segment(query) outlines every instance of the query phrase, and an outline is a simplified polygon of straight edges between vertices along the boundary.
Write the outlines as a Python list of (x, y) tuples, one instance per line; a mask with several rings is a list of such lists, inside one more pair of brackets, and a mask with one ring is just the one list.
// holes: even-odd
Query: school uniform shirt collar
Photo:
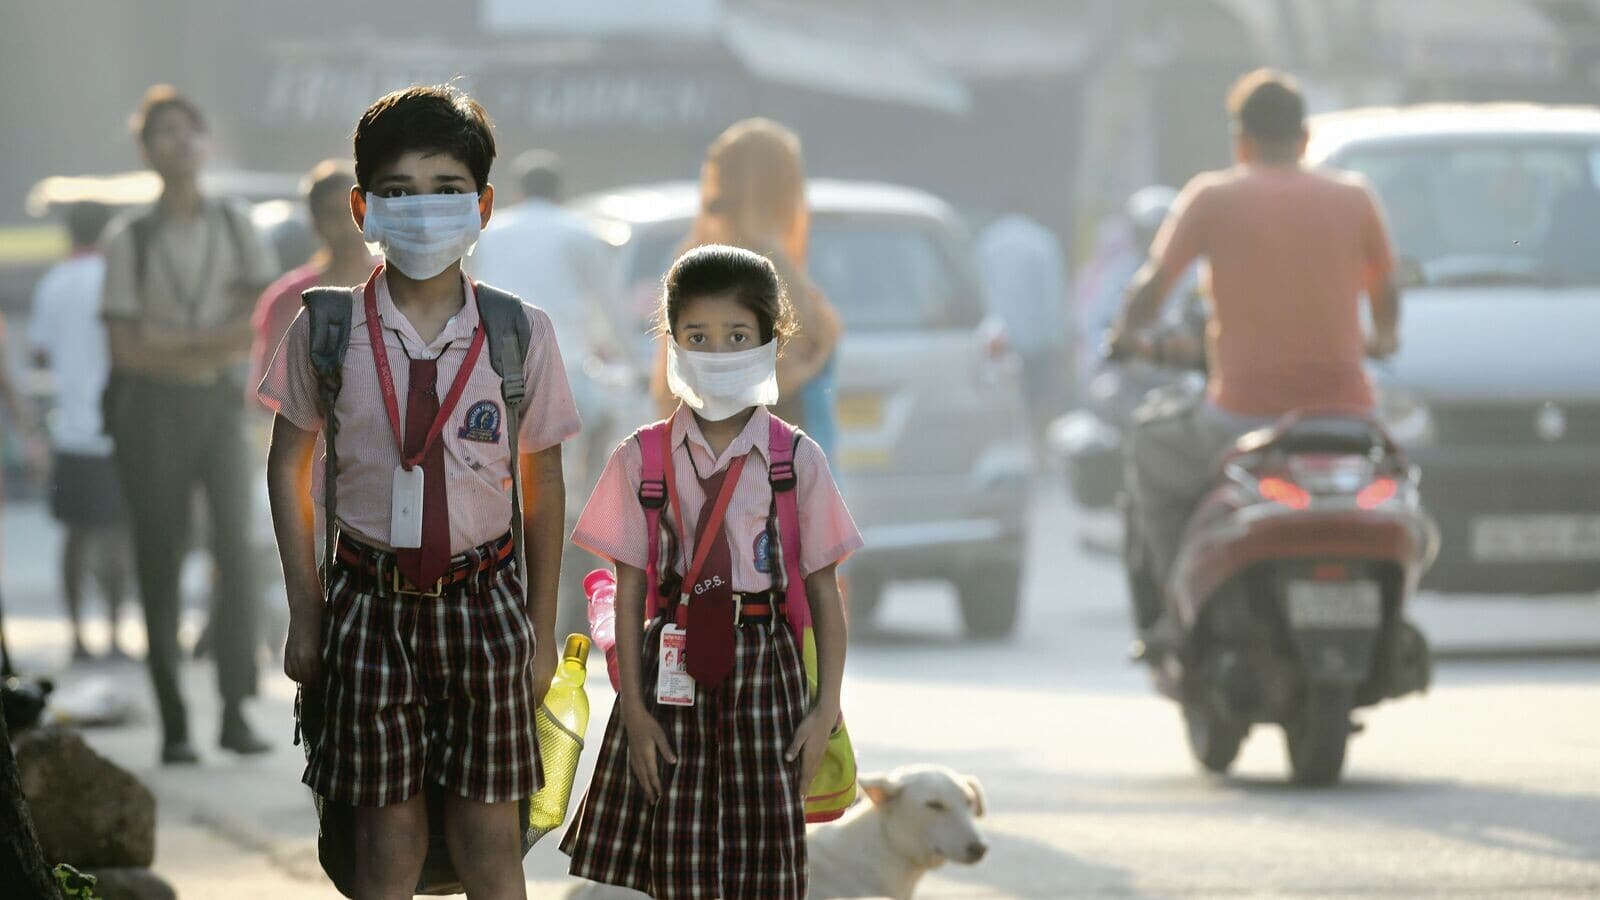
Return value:
[[(474, 286), (466, 274), (462, 273), (465, 301), (461, 310), (449, 320), (439, 335), (430, 343), (423, 341), (410, 322), (397, 308), (388, 287), (386, 273), (376, 281), (376, 298), (380, 321), (384, 328), (397, 334), (410, 350), (435, 357), (455, 341), (468, 341), (480, 322)], [(355, 286), (355, 301), (352, 319), (352, 328), (364, 328), (366, 323), (364, 296), (364, 286)]]
[(698, 446), (706, 457), (715, 461), (712, 472), (720, 471), (734, 459), (747, 454), (753, 450), (757, 451), (765, 462), (769, 457), (770, 425), (770, 411), (764, 406), (757, 407), (744, 428), (729, 445), (720, 458), (714, 454), (700, 427), (698, 420), (689, 408), (681, 404), (672, 417), (670, 436), (673, 449), (686, 443)]

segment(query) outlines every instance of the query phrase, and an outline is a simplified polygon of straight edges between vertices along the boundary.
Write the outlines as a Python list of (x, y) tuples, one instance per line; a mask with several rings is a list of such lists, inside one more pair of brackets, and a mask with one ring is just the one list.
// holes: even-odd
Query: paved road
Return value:
[[(1368, 729), (1353, 745), (1345, 785), (1316, 791), (1287, 788), (1281, 736), (1269, 728), (1251, 736), (1233, 778), (1218, 780), (1195, 774), (1175, 708), (1149, 693), (1142, 673), (1121, 660), (1127, 636), (1119, 582), (1110, 559), (1080, 550), (1079, 535), (1106, 525), (1084, 519), (1048, 493), (1040, 503), (1020, 637), (1007, 645), (973, 645), (958, 641), (953, 598), (939, 585), (900, 585), (882, 609), (883, 634), (852, 647), (846, 702), (863, 767), (876, 770), (914, 762), (939, 762), (980, 777), (988, 793), (991, 855), (976, 867), (946, 867), (924, 882), (923, 897), (1455, 896), (1597, 896), (1600, 881), (1600, 658), (1445, 662), (1429, 695), (1390, 704), (1364, 716)], [(292, 695), (283, 679), (273, 678), (258, 711), (287, 744), (270, 758), (239, 763), (216, 754), (199, 770), (174, 773), (153, 768), (154, 732), (147, 726), (90, 732), (94, 745), (151, 780), (162, 801), (158, 867), (188, 897), (335, 897), (318, 879), (308, 796), (296, 786), (300, 750), (287, 745)], [(65, 634), (50, 599), (50, 538), (35, 509), (6, 513), (7, 583), (13, 641), (36, 664), (55, 667), (65, 655)], [(534, 897), (565, 884), (562, 861), (551, 842), (533, 849), (526, 866)], [(208, 735), (214, 712), (207, 669), (199, 665), (189, 678), (199, 734)], [(598, 737), (611, 694), (597, 665), (590, 680)], [(142, 688), (138, 668), (69, 671), (65, 681), (110, 675)], [(1600, 614), (1593, 604), (1568, 614), (1587, 622)]]

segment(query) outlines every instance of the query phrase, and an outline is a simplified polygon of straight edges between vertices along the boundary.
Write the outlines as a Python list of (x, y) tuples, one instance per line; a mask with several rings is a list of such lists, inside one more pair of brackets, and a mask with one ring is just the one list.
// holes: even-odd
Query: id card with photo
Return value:
[(393, 479), (390, 543), (394, 549), (416, 549), (422, 546), (424, 487), (424, 470), (422, 466), (415, 466), (408, 470), (403, 465), (395, 467)]
[(674, 624), (668, 624), (663, 628), (661, 636), (656, 694), (657, 704), (687, 707), (695, 705), (695, 683), (686, 666), (686, 631)]

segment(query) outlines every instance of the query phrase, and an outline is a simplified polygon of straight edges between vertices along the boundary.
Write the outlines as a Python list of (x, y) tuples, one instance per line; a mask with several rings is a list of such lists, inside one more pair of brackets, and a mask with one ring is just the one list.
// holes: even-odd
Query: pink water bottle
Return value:
[(587, 600), (587, 608), (590, 631), (594, 644), (603, 650), (606, 661), (608, 674), (614, 690), (620, 690), (620, 685), (615, 644), (615, 597), (616, 587), (614, 573), (608, 569), (595, 569), (585, 577), (583, 585)]

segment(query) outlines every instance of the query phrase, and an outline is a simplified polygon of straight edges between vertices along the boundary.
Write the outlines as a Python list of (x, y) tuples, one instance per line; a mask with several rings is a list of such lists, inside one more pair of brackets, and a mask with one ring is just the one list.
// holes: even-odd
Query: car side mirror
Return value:
[(1426, 284), (1426, 276), (1422, 264), (1415, 257), (1400, 257), (1396, 266), (1393, 277), (1394, 282), (1397, 287), (1403, 289), (1420, 287)]

